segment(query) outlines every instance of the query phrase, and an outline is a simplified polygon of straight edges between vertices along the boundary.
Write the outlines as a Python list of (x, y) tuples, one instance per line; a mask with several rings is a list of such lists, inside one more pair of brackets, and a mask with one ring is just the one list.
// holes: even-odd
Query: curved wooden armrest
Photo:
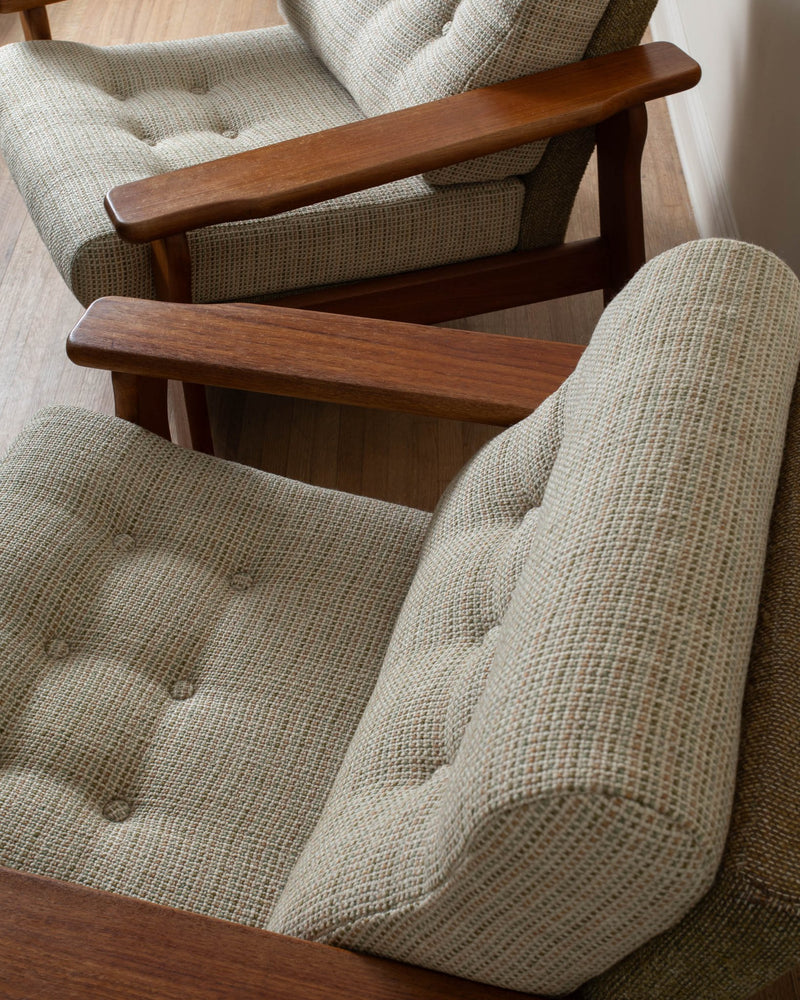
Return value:
[(362, 1000), (522, 1000), (526, 995), (473, 982), (384, 959), (365, 956), (318, 943), (309, 942), (80, 886), (0, 868), (0, 996), (9, 1000), (175, 1000)]
[(134, 242), (154, 241), (211, 224), (263, 217), (594, 124), (643, 102), (693, 87), (700, 78), (700, 68), (694, 60), (670, 43), (660, 41), (459, 95), (119, 186), (106, 195), (106, 208), (120, 235)]
[(67, 352), (76, 364), (133, 375), (195, 383), (503, 425), (523, 419), (566, 379), (583, 351), (580, 346), (363, 318), (250, 304), (193, 305), (107, 297), (92, 304), (68, 338)]

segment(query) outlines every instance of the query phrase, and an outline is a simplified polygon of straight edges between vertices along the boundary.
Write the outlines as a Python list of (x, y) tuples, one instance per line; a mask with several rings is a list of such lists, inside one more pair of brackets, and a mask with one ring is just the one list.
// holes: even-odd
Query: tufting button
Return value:
[(450, 30), (452, 26), (452, 21), (450, 20), (443, 24), (441, 31), (441, 35), (446, 35)]
[(173, 699), (178, 700), (185, 700), (193, 696), (196, 690), (195, 683), (187, 679), (183, 679), (175, 682), (170, 689), (170, 694)]
[(195, 86), (190, 88), (190, 92), (197, 95), (201, 95), (207, 93), (207, 88), (200, 86)]
[(237, 591), (245, 591), (249, 589), (253, 586), (253, 579), (251, 575), (244, 572), (233, 574), (230, 579), (230, 584), (231, 588)]
[(113, 544), (116, 549), (122, 552), (128, 552), (135, 548), (135, 539), (130, 534), (124, 533), (119, 533), (113, 537)]
[(46, 649), (47, 655), (53, 659), (63, 659), (69, 654), (70, 648), (68, 643), (64, 640), (59, 638), (55, 638), (48, 643)]
[(155, 147), (157, 145), (157, 141), (153, 139), (148, 139), (144, 140), (145, 144), (151, 147)]
[(113, 822), (119, 822), (123, 821), (129, 817), (132, 811), (132, 807), (130, 803), (123, 799), (110, 799), (103, 807), (102, 811), (105, 818)]
[(238, 137), (238, 131), (233, 129), (229, 129), (224, 131), (221, 133), (224, 137), (232, 139)]

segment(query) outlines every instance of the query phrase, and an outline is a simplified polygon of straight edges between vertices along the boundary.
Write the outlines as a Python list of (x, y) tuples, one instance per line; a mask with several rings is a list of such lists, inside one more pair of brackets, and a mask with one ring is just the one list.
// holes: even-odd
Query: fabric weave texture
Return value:
[(710, 240), (669, 252), (647, 265), (607, 309), (573, 377), (533, 415), (491, 442), (458, 476), (438, 507), (376, 687), (319, 821), (269, 921), (273, 930), (384, 955), (536, 994), (568, 993), (676, 922), (710, 887), (722, 854), (733, 796), (742, 698), (756, 613), (768, 529), (800, 347), (797, 281), (783, 264), (756, 248)]
[[(104, 194), (117, 185), (364, 119), (364, 114), (290, 27), (277, 27), (205, 38), (103, 48), (59, 41), (5, 45), (0, 52), (0, 147), (39, 232), (64, 279), (84, 305), (105, 294), (155, 298), (148, 246), (125, 242), (117, 236), (103, 206)], [(189, 233), (194, 301), (237, 300), (406, 271), (511, 251), (517, 242), (524, 189), (518, 179), (437, 189), (418, 176), (268, 218), (214, 226)]]
[[(798, 954), (796, 679), (798, 585), (798, 415), (784, 438), (800, 352), (800, 284), (772, 254), (743, 244), (711, 239), (676, 249), (649, 263), (606, 311), (575, 373), (534, 415), (492, 440), (453, 481), (434, 515), (307, 486), (179, 449), (120, 420), (68, 409), (45, 411), (21, 437), (0, 466), (0, 864), (542, 994), (569, 992), (585, 981), (589, 1000), (683, 1000), (692, 994), (734, 999), (777, 973)], [(710, 937), (724, 973), (707, 961)], [(732, 958), (749, 938), (746, 959)]]
[(314, 488), (178, 448), (123, 421), (69, 408), (42, 411), (0, 466), (0, 864), (253, 925), (263, 925), (297, 854), (315, 822), (376, 678), (396, 614), (407, 589), (429, 514), (354, 496)]

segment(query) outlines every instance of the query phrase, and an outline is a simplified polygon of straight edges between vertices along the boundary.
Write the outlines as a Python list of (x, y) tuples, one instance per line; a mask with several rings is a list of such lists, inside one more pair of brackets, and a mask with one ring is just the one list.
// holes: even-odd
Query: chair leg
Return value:
[(40, 6), (20, 11), (20, 17), (22, 24), (24, 36), (27, 40), (51, 40), (52, 36), (46, 6)]
[(115, 412), (118, 417), (134, 423), (169, 440), (170, 436), (167, 403), (167, 382), (163, 379), (138, 376), (125, 373), (112, 372), (112, 382), (115, 404)]
[[(162, 301), (192, 302), (191, 277), (191, 257), (185, 233), (152, 242), (153, 270), (158, 298)], [(190, 383), (182, 383), (182, 393), (189, 435), (188, 446), (195, 450), (210, 454), (214, 453), (207, 399), (204, 386)]]
[(645, 250), (641, 180), (641, 162), (647, 131), (647, 108), (642, 104), (613, 116), (597, 126), (598, 179), (601, 235), (606, 244), (609, 256), (609, 283), (604, 289), (604, 303), (609, 302), (645, 262)]

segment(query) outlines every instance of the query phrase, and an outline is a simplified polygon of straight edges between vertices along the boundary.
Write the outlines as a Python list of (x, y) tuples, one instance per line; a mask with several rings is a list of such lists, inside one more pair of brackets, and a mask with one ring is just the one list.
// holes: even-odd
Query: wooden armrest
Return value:
[(318, 943), (309, 942), (80, 886), (0, 868), (0, 995), (6, 1000), (157, 1000), (351, 1000), (519, 1000), (524, 994), (487, 986), (384, 959), (365, 956)]
[(594, 124), (643, 102), (695, 86), (701, 75), (697, 63), (672, 44), (660, 41), (459, 95), (119, 186), (106, 195), (106, 208), (121, 237), (138, 242), (152, 241), (212, 224), (263, 217)]
[(61, 0), (0, 0), (0, 14), (20, 12), (41, 7), (57, 2), (61, 2)]
[(198, 305), (106, 297), (93, 303), (67, 339), (69, 358), (80, 365), (131, 374), (465, 420), (507, 425), (525, 417), (557, 388), (572, 370), (584, 348), (579, 346), (388, 321), (251, 304)]

